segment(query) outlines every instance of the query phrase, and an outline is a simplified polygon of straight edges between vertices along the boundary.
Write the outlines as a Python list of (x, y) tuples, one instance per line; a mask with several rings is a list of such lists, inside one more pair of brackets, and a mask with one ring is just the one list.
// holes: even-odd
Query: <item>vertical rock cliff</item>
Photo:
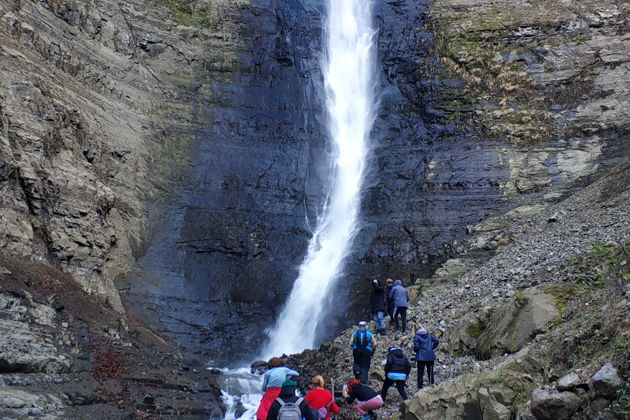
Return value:
[[(321, 3), (314, 1), (208, 1), (158, 0), (51, 1), (1, 0), (0, 25), (0, 246), (4, 252), (51, 263), (74, 275), (82, 287), (118, 311), (130, 310), (204, 360), (227, 363), (252, 357), (262, 340), (264, 328), (274, 319), (291, 287), (326, 191), (328, 148), (321, 120)], [(425, 2), (399, 0), (376, 2), (382, 97), (362, 214), (364, 224), (345, 275), (331, 299), (330, 334), (364, 314), (363, 298), (372, 277), (399, 277), (409, 284), (431, 275), (447, 257), (463, 257), (441, 270), (465, 270), (509, 240), (505, 227), (553, 202), (574, 188), (577, 181), (628, 157), (628, 10), (625, 4), (607, 0), (591, 7), (578, 3), (440, 0)]]

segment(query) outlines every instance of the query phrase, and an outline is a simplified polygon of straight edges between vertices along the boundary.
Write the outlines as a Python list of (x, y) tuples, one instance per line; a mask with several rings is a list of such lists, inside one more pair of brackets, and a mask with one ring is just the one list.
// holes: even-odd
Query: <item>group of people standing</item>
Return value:
[(268, 368), (263, 377), (262, 390), (264, 394), (256, 413), (256, 420), (282, 420), (287, 419), (330, 420), (330, 413), (338, 413), (339, 409), (331, 392), (324, 388), (325, 383), (323, 377), (319, 375), (314, 376), (311, 381), (312, 388), (303, 398), (296, 395), (297, 383), (293, 378), (300, 376), (298, 372), (282, 365), (281, 359), (274, 357), (268, 361)]
[(384, 325), (385, 312), (390, 317), (397, 331), (405, 332), (407, 311), (409, 297), (407, 291), (402, 285), (402, 280), (387, 279), (383, 286), (377, 278), (372, 281), (372, 291), (370, 297), (371, 312), (376, 325), (376, 332), (379, 334), (385, 334), (385, 323)]
[[(395, 386), (403, 399), (409, 399), (405, 388), (411, 369), (411, 364), (402, 348), (394, 346), (388, 347), (384, 381), (380, 394), (367, 385), (371, 359), (377, 344), (374, 334), (368, 330), (366, 321), (360, 321), (356, 330), (352, 333), (351, 342), (353, 357), (353, 377), (349, 379), (342, 389), (342, 395), (346, 404), (352, 404), (357, 400), (356, 410), (361, 416), (361, 420), (375, 419), (373, 411), (382, 407), (390, 387)], [(274, 357), (269, 362), (269, 368), (263, 377), (263, 390), (264, 394), (257, 412), (256, 420), (282, 420), (286, 419), (329, 420), (332, 413), (338, 413), (340, 409), (330, 391), (324, 388), (324, 379), (318, 375), (313, 377), (311, 382), (312, 388), (304, 397), (297, 397), (296, 392), (297, 383), (292, 377), (299, 376), (298, 372), (283, 366), (280, 358)], [(372, 292), (370, 298), (372, 315), (376, 326), (375, 330), (377, 334), (385, 335), (385, 312), (389, 316), (395, 331), (406, 332), (406, 318), (409, 296), (401, 281), (388, 279), (383, 287), (378, 280), (372, 280)], [(419, 324), (414, 324), (413, 350), (418, 371), (417, 375), (418, 389), (422, 389), (424, 385), (424, 372), (426, 368), (429, 385), (434, 385), (434, 372), (435, 350), (440, 341)]]
[[(375, 278), (372, 282), (372, 289), (370, 297), (371, 314), (375, 322), (377, 334), (385, 335), (385, 327), (384, 320), (386, 312), (390, 319), (395, 331), (405, 333), (407, 324), (406, 318), (409, 299), (408, 293), (402, 284), (401, 280), (388, 279), (384, 286)], [(359, 412), (365, 419), (369, 419), (372, 414), (370, 410), (381, 407), (384, 403), (389, 387), (395, 386), (404, 400), (408, 398), (405, 388), (412, 366), (402, 348), (394, 346), (389, 346), (387, 354), (384, 382), (380, 393), (363, 391), (364, 397), (371, 396), (368, 413)], [(414, 324), (413, 335), (414, 358), (417, 364), (417, 383), (418, 389), (422, 389), (424, 385), (424, 372), (426, 368), (429, 386), (434, 384), (434, 376), (435, 350), (439, 344), (439, 340), (428, 332), (421, 324)], [(353, 371), (362, 384), (367, 384), (368, 375), (376, 343), (373, 335), (367, 328), (367, 322), (361, 321), (352, 336), (353, 360), (354, 358)]]

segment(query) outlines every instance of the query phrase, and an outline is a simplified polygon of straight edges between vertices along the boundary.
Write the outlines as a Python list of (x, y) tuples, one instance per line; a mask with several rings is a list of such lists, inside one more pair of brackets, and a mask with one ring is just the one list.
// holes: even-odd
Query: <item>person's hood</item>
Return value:
[(425, 328), (421, 328), (416, 331), (416, 335), (427, 336), (428, 334), (427, 330)]
[(389, 350), (389, 352), (395, 357), (399, 359), (403, 359), (405, 356), (403, 350), (400, 348), (394, 348)]
[(397, 286), (402, 286), (402, 281), (400, 280), (395, 280), (394, 285)]
[(283, 385), (279, 394), (279, 397), (284, 399), (296, 396), (295, 392), (296, 390), (296, 386), (292, 385), (285, 385), (284, 387)]

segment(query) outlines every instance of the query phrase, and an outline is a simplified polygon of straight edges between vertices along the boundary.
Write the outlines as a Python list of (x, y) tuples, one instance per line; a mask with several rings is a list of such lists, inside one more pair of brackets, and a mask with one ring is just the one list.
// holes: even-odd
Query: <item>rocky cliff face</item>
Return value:
[(1, 32), (3, 43), (2, 152), (3, 223), (0, 234), (3, 247), (13, 253), (47, 261), (75, 274), (86, 290), (106, 299), (116, 310), (123, 310), (118, 291), (129, 292), (127, 304), (141, 314), (145, 305), (163, 315), (159, 328), (180, 337), (192, 352), (201, 342), (207, 358), (239, 332), (233, 327), (246, 318), (250, 340), (260, 341), (260, 331), (269, 323), (288, 292), (308, 236), (307, 216), (313, 220), (322, 201), (321, 181), (326, 172), (326, 156), (317, 94), (321, 11), (307, 2), (278, 6), (271, 2), (258, 3), (214, 1), (191, 6), (183, 2), (4, 2)]
[[(326, 189), (327, 151), (319, 96), (322, 4), (314, 1), (208, 1), (191, 4), (178, 0), (85, 2), (3, 0), (1, 13), (0, 174), (1, 203), (0, 246), (8, 252), (47, 261), (75, 275), (84, 288), (122, 312), (120, 289), (126, 306), (181, 342), (188, 352), (221, 363), (252, 356), (289, 291)], [(441, 0), (434, 2), (401, 1), (376, 2), (382, 94), (381, 111), (374, 130), (374, 151), (363, 205), (363, 225), (346, 273), (333, 299), (330, 334), (363, 313), (363, 298), (370, 277), (398, 277), (410, 282), (430, 276), (445, 258), (466, 253), (465, 262), (447, 264), (442, 271), (461, 270), (488, 257), (487, 253), (509, 240), (505, 227), (557, 200), (578, 179), (627, 157), (628, 112), (623, 102), (628, 93), (627, 6), (610, 0), (592, 7), (574, 2), (464, 2)]]
[(144, 53), (136, 47), (134, 35), (117, 3), (112, 2), (99, 8), (89, 3), (37, 2), (3, 1), (0, 23), (2, 88), (0, 149), (2, 201), (2, 223), (0, 229), (0, 243), (4, 250), (57, 264), (75, 274), (85, 289), (104, 298), (114, 307), (121, 311), (120, 300), (112, 282), (115, 277), (129, 270), (141, 239), (141, 229), (146, 220), (141, 203), (148, 190), (148, 144), (146, 139), (150, 123), (151, 95), (156, 93), (156, 82), (150, 72), (140, 61)]
[[(359, 241), (352, 267), (360, 280), (376, 277), (399, 277), (411, 282), (432, 272), (436, 264), (462, 251), (458, 242), (474, 231), (484, 232), (483, 238), (470, 246), (484, 252), (502, 243), (501, 230), (516, 217), (558, 199), (578, 179), (627, 158), (629, 115), (624, 104), (628, 95), (627, 6), (612, 1), (597, 4), (595, 9), (573, 1), (560, 6), (547, 2), (464, 2), (441, 0), (434, 2), (382, 2), (379, 9), (379, 55), (383, 68), (382, 115), (375, 130), (374, 174), (364, 202), (366, 226)], [(519, 207), (507, 217), (493, 217)]]
[[(130, 303), (152, 301), (167, 332), (176, 335), (189, 350), (218, 364), (253, 357), (265, 337), (263, 332), (279, 312), (294, 279), (309, 236), (309, 223), (314, 224), (323, 203), (323, 184), (327, 170), (327, 154), (321, 121), (322, 112), (318, 93), (322, 83), (319, 67), (322, 11), (307, 2), (293, 2), (283, 5), (261, 2), (260, 4), (220, 9), (219, 14), (226, 38), (239, 35), (233, 58), (218, 71), (206, 68), (186, 82), (196, 87), (189, 104), (194, 110), (195, 131), (178, 134), (196, 139), (189, 149), (185, 176), (174, 186), (175, 192), (164, 201), (166, 207), (145, 255), (140, 260), (140, 273), (131, 279), (134, 294), (128, 298)], [(200, 54), (207, 54), (208, 42), (195, 43)], [(200, 28), (208, 36), (216, 36), (214, 29)]]

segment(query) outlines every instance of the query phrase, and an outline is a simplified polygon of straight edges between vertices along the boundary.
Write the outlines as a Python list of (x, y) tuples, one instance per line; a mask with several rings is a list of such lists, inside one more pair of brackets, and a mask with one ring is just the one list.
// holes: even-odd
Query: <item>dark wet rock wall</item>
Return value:
[(294, 279), (325, 196), (324, 185), (327, 178), (327, 153), (321, 106), (322, 77), (318, 67), (321, 54), (321, 10), (308, 2), (292, 2), (289, 6), (263, 2), (240, 8), (235, 16), (223, 16), (241, 24), (240, 43), (235, 50), (231, 71), (220, 79), (213, 70), (197, 75), (198, 93), (189, 99), (194, 111), (195, 133), (186, 133), (195, 139), (190, 148), (191, 157), (184, 176), (171, 195), (159, 204), (165, 206), (159, 217), (165, 222), (155, 224), (154, 238), (140, 262), (139, 275), (132, 277), (130, 303), (148, 306), (159, 313), (159, 321), (165, 333), (177, 337), (187, 351), (218, 364), (252, 358), (265, 337), (264, 330), (278, 314)]

